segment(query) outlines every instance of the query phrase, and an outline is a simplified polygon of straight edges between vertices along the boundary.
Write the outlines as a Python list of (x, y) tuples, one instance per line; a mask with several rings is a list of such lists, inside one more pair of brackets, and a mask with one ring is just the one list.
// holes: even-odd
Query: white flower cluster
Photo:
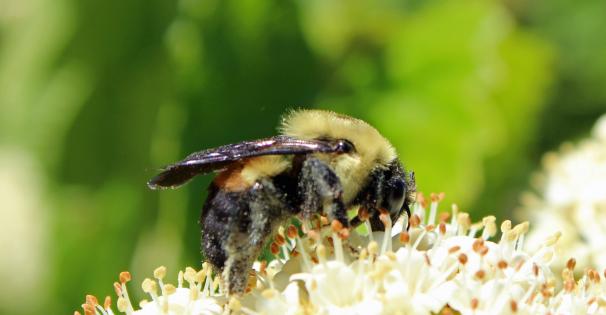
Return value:
[[(553, 275), (550, 266), (555, 256), (554, 247), (560, 237), (560, 233), (551, 234), (534, 253), (523, 251), (524, 239), (529, 227), (527, 222), (514, 226), (508, 221), (501, 223), (499, 239), (491, 240), (499, 232), (494, 217), (490, 216), (477, 223), (472, 223), (467, 213), (459, 212), (455, 205), (450, 212), (438, 214), (438, 206), (441, 196), (433, 195), (428, 208), (423, 197), (419, 196), (411, 217), (392, 224), (387, 213), (380, 216), (387, 230), (363, 235), (356, 233), (348, 235), (323, 220), (308, 224), (303, 235), (293, 225), (280, 231), (270, 248), (277, 258), (269, 263), (258, 262), (249, 277), (249, 292), (241, 297), (227, 297), (218, 276), (214, 278), (207, 263), (199, 272), (189, 268), (179, 274), (177, 287), (163, 282), (167, 270), (161, 266), (154, 273), (155, 280), (146, 279), (142, 287), (152, 300), (142, 302), (140, 310), (135, 310), (130, 301), (126, 286), (131, 274), (122, 273), (115, 287), (118, 298), (118, 310), (127, 314), (421, 314), (606, 314), (606, 279), (595, 270), (589, 268), (578, 281), (574, 276), (575, 260), (570, 260), (561, 278)], [(99, 314), (112, 314), (109, 298), (102, 306), (91, 295), (83, 306), (86, 315)]]
[(533, 231), (528, 236), (528, 242), (529, 248), (537, 246), (546, 234), (555, 229), (562, 231), (562, 238), (556, 247), (558, 259), (554, 263), (554, 270), (563, 270), (567, 258), (572, 256), (576, 258), (578, 264), (582, 269), (589, 266), (594, 266), (601, 269), (606, 267), (606, 116), (602, 116), (594, 128), (592, 136), (576, 145), (565, 145), (559, 153), (550, 153), (545, 156), (544, 163), (545, 169), (543, 173), (539, 175), (535, 185), (539, 192), (538, 196), (530, 193), (523, 197), (523, 206), (518, 213), (519, 218), (532, 221)]

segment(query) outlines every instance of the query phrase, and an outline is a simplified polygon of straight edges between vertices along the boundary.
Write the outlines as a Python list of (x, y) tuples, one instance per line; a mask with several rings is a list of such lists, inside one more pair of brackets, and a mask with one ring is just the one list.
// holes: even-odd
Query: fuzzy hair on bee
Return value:
[[(168, 166), (158, 175), (147, 183), (150, 188), (176, 188), (198, 175), (213, 172), (218, 173), (208, 188), (208, 196), (202, 209), (200, 219), (202, 252), (216, 271), (220, 272), (230, 294), (243, 294), (247, 288), (247, 276), (255, 260), (280, 226), (296, 216), (306, 222), (319, 215), (326, 216), (329, 221), (346, 230), (353, 228), (367, 219), (373, 230), (385, 230), (379, 214), (387, 212), (394, 222), (405, 212), (410, 216), (410, 207), (415, 190), (414, 173), (405, 171), (392, 145), (372, 126), (361, 120), (329, 111), (317, 110), (294, 110), (285, 115), (279, 128), (281, 134), (273, 137), (227, 145), (194, 153), (179, 162)], [(358, 207), (364, 210), (365, 217), (348, 218), (346, 210)]]

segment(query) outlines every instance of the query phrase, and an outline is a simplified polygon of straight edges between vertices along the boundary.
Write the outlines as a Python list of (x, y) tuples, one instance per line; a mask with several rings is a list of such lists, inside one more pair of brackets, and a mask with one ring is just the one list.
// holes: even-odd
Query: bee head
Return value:
[(373, 127), (361, 120), (329, 111), (319, 110), (298, 110), (291, 112), (284, 117), (280, 130), (285, 135), (306, 140), (316, 139), (325, 140), (339, 140), (345, 154), (332, 155), (318, 154), (318, 157), (330, 165), (339, 178), (343, 186), (343, 201), (348, 204), (367, 183), (371, 172), (377, 168), (388, 168), (389, 163), (397, 159), (394, 147)]

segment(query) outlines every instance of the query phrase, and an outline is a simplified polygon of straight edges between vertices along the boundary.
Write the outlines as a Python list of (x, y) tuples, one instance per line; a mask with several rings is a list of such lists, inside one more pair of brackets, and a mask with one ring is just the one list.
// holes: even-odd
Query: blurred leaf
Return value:
[[(416, 171), (419, 189), (426, 192), (443, 191), (466, 208), (476, 201), (484, 190), (486, 176), (498, 183), (509, 183), (506, 179), (514, 173), (523, 176), (528, 169), (508, 167), (506, 172), (490, 164), (511, 166), (520, 163), (520, 154), (528, 150), (527, 143), (521, 140), (533, 133), (534, 119), (542, 104), (544, 92), (550, 80), (549, 63), (551, 53), (549, 47), (539, 39), (520, 30), (504, 7), (497, 2), (467, 1), (461, 11), (461, 3), (439, 2), (419, 8), (412, 13), (403, 9), (397, 11), (389, 5), (376, 6), (386, 12), (384, 22), (393, 26), (377, 36), (384, 38), (385, 45), (374, 41), (379, 46), (363, 46), (369, 35), (363, 31), (349, 36), (351, 50), (336, 65), (337, 69), (329, 87), (324, 93), (322, 103), (334, 109), (369, 117), (372, 123), (394, 143), (406, 165)], [(480, 204), (484, 206), (499, 206), (504, 200), (488, 194)], [(363, 12), (374, 17), (378, 9)], [(306, 30), (313, 33), (317, 26), (309, 26)], [(356, 27), (348, 25), (350, 32), (356, 32)], [(356, 20), (364, 20), (370, 17), (356, 16)], [(307, 6), (322, 5), (306, 3)]]
[(552, 42), (557, 49), (555, 68), (557, 76), (557, 80), (550, 92), (549, 104), (542, 113), (538, 145), (534, 153), (537, 161), (544, 151), (555, 149), (560, 143), (573, 137), (586, 135), (598, 116), (606, 111), (606, 91), (603, 87), (606, 77), (606, 42), (602, 31), (606, 28), (606, 4), (600, 0), (591, 0), (581, 2), (566, 0), (528, 2), (525, 11), (518, 14), (527, 21), (532, 29), (543, 38)]

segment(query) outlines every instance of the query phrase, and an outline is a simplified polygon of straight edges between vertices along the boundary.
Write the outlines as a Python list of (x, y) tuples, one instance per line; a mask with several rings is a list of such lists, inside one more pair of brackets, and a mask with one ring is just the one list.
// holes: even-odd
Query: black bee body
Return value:
[(389, 143), (377, 133), (375, 129), (361, 121), (329, 112), (315, 111), (302, 111), (294, 113), (285, 124), (285, 128), (289, 128), (299, 119), (318, 123), (320, 132), (309, 134), (303, 125), (304, 133), (288, 132), (281, 136), (229, 145), (192, 154), (182, 161), (172, 165), (148, 183), (151, 188), (176, 187), (186, 182), (194, 176), (214, 171), (219, 173), (210, 185), (207, 199), (203, 207), (200, 219), (202, 252), (215, 269), (220, 272), (230, 294), (242, 294), (246, 290), (249, 271), (265, 245), (278, 228), (295, 215), (307, 221), (317, 215), (325, 215), (330, 222), (336, 221), (344, 228), (348, 229), (361, 223), (362, 219), (355, 217), (350, 221), (347, 216), (347, 210), (355, 206), (365, 209), (373, 230), (383, 230), (384, 226), (379, 216), (381, 212), (387, 211), (394, 222), (404, 211), (408, 212), (414, 190), (414, 174), (405, 172)]
[(222, 272), (229, 292), (243, 293), (246, 288), (248, 272), (267, 241), (277, 228), (293, 215), (293, 209), (287, 209), (285, 199), (269, 179), (262, 179), (247, 190), (236, 192), (226, 191), (212, 183), (209, 189), (209, 196), (205, 204), (200, 218), (202, 251), (206, 258), (218, 272)]

